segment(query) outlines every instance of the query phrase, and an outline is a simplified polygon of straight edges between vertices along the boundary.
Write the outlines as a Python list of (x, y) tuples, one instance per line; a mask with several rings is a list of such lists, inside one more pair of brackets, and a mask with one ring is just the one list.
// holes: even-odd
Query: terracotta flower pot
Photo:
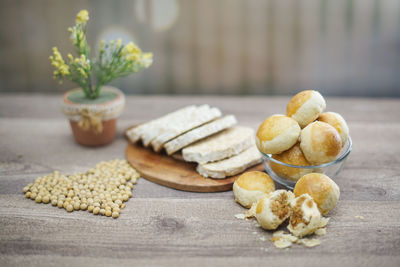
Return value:
[(77, 143), (87, 146), (101, 146), (109, 143), (114, 140), (116, 129), (117, 119), (124, 109), (125, 103), (125, 96), (119, 89), (112, 87), (104, 86), (98, 98), (94, 99), (90, 99), (86, 98), (82, 90), (78, 88), (69, 91), (64, 94), (62, 105), (62, 110), (69, 120), (73, 135)]

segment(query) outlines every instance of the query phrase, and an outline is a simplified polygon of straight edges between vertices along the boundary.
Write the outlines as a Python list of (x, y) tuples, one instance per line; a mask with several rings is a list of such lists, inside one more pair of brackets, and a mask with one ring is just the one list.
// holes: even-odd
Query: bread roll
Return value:
[(311, 197), (307, 194), (303, 194), (292, 201), (290, 205), (292, 211), (289, 222), (288, 229), (292, 234), (298, 237), (302, 237), (314, 233), (321, 225), (321, 215), (316, 204)]
[(275, 229), (290, 216), (291, 213), (290, 204), (294, 197), (293, 193), (289, 191), (283, 190), (276, 190), (268, 196), (260, 199), (257, 204), (255, 217), (262, 228), (268, 230), (273, 230)]
[(346, 143), (348, 138), (349, 133), (349, 129), (347, 124), (343, 117), (339, 114), (334, 112), (326, 112), (319, 115), (318, 120), (329, 124), (335, 128), (338, 132), (341, 138), (343, 147)]
[(307, 90), (299, 93), (294, 96), (290, 101), (287, 106), (287, 116), (291, 117), (296, 120), (299, 124), (301, 128), (303, 128), (318, 118), (319, 114), (323, 112), (326, 107), (326, 103), (324, 99), (320, 93), (316, 91), (312, 90)]
[(278, 154), (288, 149), (294, 145), (297, 141), (300, 134), (301, 129), (297, 122), (293, 119), (283, 115), (272, 115), (263, 122), (259, 127), (256, 136), (256, 143), (258, 147), (263, 153), (270, 154)]
[(250, 172), (246, 172), (239, 176), (239, 178), (234, 182), (233, 186), (233, 190), (236, 202), (247, 208), (251, 208), (252, 204), (256, 202), (261, 198), (274, 191), (275, 191), (275, 186), (273, 180), (266, 173), (258, 171), (252, 171)]
[[(297, 143), (291, 148), (279, 154), (273, 155), (272, 158), (284, 163), (299, 166), (309, 166), (311, 165), (304, 156), (299, 143)], [(270, 161), (270, 166), (273, 171), (280, 176), (295, 182), (300, 179), (304, 175), (313, 171), (313, 169), (301, 168), (297, 168), (289, 167)]]
[(340, 196), (340, 190), (337, 184), (331, 179), (327, 176), (323, 174), (317, 173), (311, 173), (304, 176), (297, 182), (293, 191), (296, 197), (306, 194), (310, 195), (319, 208), (320, 212), (324, 215), (328, 213), (332, 209), (336, 206)]
[(313, 164), (321, 164), (329, 162), (336, 159), (337, 156), (340, 152), (342, 146), (342, 142), (339, 134), (336, 129), (332, 126), (324, 122), (317, 121), (310, 124), (301, 131), (300, 140), (300, 146), (306, 159)]

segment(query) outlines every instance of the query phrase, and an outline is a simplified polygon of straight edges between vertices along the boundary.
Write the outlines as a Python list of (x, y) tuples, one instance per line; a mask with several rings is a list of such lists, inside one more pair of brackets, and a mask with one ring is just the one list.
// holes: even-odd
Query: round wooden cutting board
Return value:
[[(150, 181), (169, 187), (185, 191), (200, 192), (219, 192), (232, 190), (232, 186), (234, 182), (240, 174), (223, 179), (216, 179), (204, 178), (196, 172), (196, 164), (178, 160), (166, 155), (165, 153), (156, 153), (151, 148), (147, 148), (137, 143), (135, 144), (129, 143), (126, 149), (126, 158), (135, 169), (140, 173), (142, 177)], [(256, 170), (261, 171), (265, 170), (261, 164), (259, 164), (247, 170), (252, 171)]]

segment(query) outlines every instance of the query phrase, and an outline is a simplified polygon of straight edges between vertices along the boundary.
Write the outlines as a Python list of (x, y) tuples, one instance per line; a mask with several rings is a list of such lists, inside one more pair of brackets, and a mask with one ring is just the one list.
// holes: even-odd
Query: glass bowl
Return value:
[(302, 176), (308, 173), (323, 173), (333, 179), (343, 168), (345, 162), (352, 149), (352, 141), (349, 135), (347, 142), (340, 152), (336, 160), (323, 164), (319, 165), (307, 166), (300, 166), (288, 164), (277, 160), (273, 158), (271, 154), (266, 154), (260, 151), (262, 155), (263, 164), (266, 171), (274, 181), (284, 186), (289, 189), (293, 189), (298, 179)]

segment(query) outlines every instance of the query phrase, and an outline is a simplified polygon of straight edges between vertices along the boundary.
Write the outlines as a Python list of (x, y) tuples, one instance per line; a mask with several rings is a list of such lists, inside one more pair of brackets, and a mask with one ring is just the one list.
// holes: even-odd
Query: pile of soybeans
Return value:
[(109, 217), (118, 218), (121, 210), (125, 208), (125, 202), (129, 200), (132, 196), (132, 189), (140, 175), (126, 160), (113, 160), (106, 162), (101, 162), (91, 169), (86, 172), (67, 175), (62, 174), (58, 171), (37, 178), (34, 183), (29, 184), (22, 189), (26, 197), (31, 199), (38, 203), (50, 204), (63, 208), (69, 212), (80, 210), (86, 210), (96, 215), (100, 214)]

